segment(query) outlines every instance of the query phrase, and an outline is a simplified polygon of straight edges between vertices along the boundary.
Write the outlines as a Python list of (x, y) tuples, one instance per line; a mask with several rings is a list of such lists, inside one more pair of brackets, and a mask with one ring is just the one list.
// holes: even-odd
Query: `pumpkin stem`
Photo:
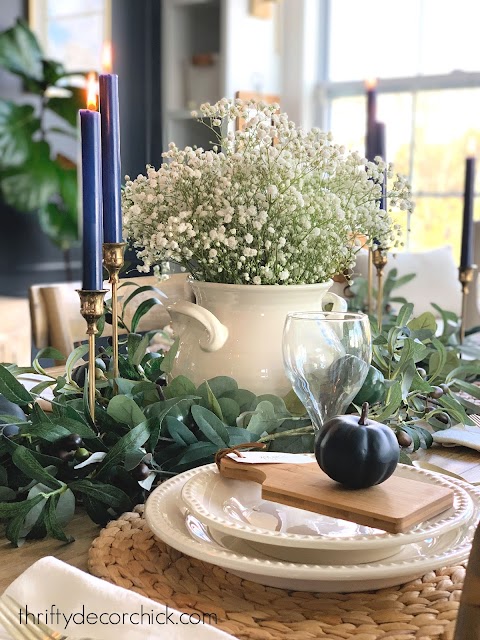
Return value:
[(367, 420), (369, 408), (369, 404), (368, 402), (364, 402), (362, 406), (360, 419), (358, 424), (362, 426), (366, 425), (367, 424)]

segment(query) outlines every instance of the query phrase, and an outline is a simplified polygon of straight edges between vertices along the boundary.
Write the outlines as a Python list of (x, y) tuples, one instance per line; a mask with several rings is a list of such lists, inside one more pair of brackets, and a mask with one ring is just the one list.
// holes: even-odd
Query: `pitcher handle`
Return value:
[(228, 330), (210, 311), (196, 304), (186, 301), (179, 301), (167, 307), (167, 310), (171, 317), (174, 324), (177, 317), (180, 321), (183, 316), (194, 319), (202, 325), (207, 333), (207, 339), (199, 339), (199, 345), (202, 350), (208, 352), (213, 352), (221, 349), (224, 345), (229, 335)]
[(332, 311), (341, 312), (346, 312), (348, 309), (347, 301), (343, 298), (332, 292), (327, 292), (324, 296), (322, 300), (322, 307), (326, 304), (332, 303)]

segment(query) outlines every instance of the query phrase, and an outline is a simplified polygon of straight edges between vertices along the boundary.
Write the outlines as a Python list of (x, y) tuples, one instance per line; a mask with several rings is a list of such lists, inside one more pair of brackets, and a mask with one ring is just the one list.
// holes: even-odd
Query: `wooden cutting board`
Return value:
[(383, 483), (366, 489), (349, 489), (330, 479), (319, 467), (316, 462), (301, 464), (254, 464), (237, 462), (230, 457), (222, 457), (219, 462), (219, 469), (222, 476), (232, 479), (253, 481), (262, 485), (262, 498), (267, 500), (350, 521), (394, 533), (406, 532), (413, 526), (439, 514), (453, 506), (454, 495), (452, 490), (436, 485), (393, 475)]

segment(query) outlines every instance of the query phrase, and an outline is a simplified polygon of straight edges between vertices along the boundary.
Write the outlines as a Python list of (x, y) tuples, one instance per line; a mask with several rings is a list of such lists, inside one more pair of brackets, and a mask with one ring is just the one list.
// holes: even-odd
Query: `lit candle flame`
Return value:
[(367, 78), (365, 82), (365, 88), (368, 90), (373, 90), (376, 88), (377, 84), (377, 79), (375, 78)]
[(111, 73), (112, 69), (112, 46), (110, 41), (106, 41), (103, 45), (102, 56), (102, 71), (105, 73)]
[(87, 108), (90, 110), (97, 110), (97, 86), (96, 73), (92, 72), (88, 74), (87, 81)]
[(469, 138), (467, 144), (467, 156), (470, 157), (474, 157), (476, 154), (476, 142), (474, 138)]

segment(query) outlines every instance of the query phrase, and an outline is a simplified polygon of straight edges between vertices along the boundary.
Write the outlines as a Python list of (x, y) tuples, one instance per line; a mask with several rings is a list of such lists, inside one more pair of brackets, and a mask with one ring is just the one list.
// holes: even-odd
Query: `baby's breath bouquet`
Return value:
[(181, 150), (171, 143), (159, 171), (148, 165), (146, 176), (141, 175), (132, 181), (128, 177), (123, 195), (124, 229), (136, 248), (146, 270), (167, 260), (179, 263), (196, 279), (211, 282), (237, 284), (310, 284), (323, 282), (353, 266), (360, 244), (359, 235), (374, 239), (382, 246), (392, 248), (399, 245), (399, 226), (394, 224), (389, 213), (380, 208), (381, 184), (386, 174), (392, 187), (387, 192), (389, 206), (411, 210), (409, 185), (378, 157), (374, 163), (334, 143), (330, 135), (317, 129), (302, 131), (277, 106), (259, 102), (222, 99), (216, 105), (202, 104), (199, 117), (216, 138), (213, 150), (187, 147)]

